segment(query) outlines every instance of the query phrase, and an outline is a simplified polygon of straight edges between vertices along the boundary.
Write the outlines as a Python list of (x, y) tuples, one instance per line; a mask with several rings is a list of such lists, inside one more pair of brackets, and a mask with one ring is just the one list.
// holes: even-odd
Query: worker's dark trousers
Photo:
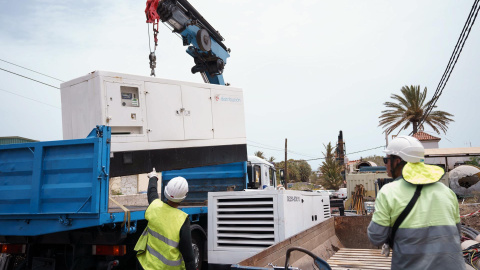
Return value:
[(137, 261), (136, 266), (136, 270), (144, 270), (144, 269), (141, 264), (140, 264), (138, 260)]

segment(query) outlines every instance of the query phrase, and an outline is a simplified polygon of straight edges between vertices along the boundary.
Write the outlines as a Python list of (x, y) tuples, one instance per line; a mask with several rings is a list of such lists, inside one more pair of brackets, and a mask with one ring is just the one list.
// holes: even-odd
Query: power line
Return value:
[[(445, 135), (439, 134), (435, 134), (436, 132), (432, 130), (424, 130), (422, 131), (432, 136), (438, 136), (442, 138), (443, 139), (445, 139), (451, 143), (454, 143)], [(431, 135), (434, 134), (436, 135)]]
[(12, 72), (11, 71), (0, 68), (0, 70), (2, 70), (13, 74), (30, 80), (43, 84), (49, 86), (53, 88), (60, 89), (60, 88), (43, 82), (33, 79), (29, 77), (24, 76), (16, 73)]
[(357, 153), (364, 152), (376, 149), (383, 148), (385, 147), (385, 145), (381, 145), (383, 146), (380, 146), (372, 148), (359, 151), (355, 152), (347, 153), (346, 155), (356, 154)]
[[(380, 148), (384, 148), (385, 146), (383, 145), (381, 146), (380, 146), (372, 148), (367, 149), (354, 152), (349, 153), (345, 154), (348, 155), (364, 152)], [(326, 157), (320, 157), (318, 158), (311, 159), (305, 160), (301, 160), (304, 161), (311, 161), (315, 160), (326, 159)]]
[(313, 158), (314, 156), (313, 155), (309, 155), (296, 152), (295, 151), (287, 150), (288, 153), (290, 153), (303, 156), (309, 157)]
[(257, 145), (247, 144), (248, 146), (257, 147), (259, 148), (271, 150), (283, 152), (285, 150), (281, 150), (270, 148), (259, 146)]
[[(270, 147), (271, 148), (262, 147), (265, 149), (273, 150), (277, 151), (281, 151), (284, 152), (284, 148), (281, 148), (265, 144), (258, 142), (257, 142), (250, 140), (246, 140), (252, 142), (254, 142), (253, 143), (262, 145)], [(290, 153), (303, 156), (309, 157), (313, 157), (315, 156), (306, 154), (291, 150), (287, 150), (288, 153)], [(261, 147), (260, 147), (258, 148), (263, 148)]]
[(14, 93), (13, 92), (2, 89), (0, 89), (0, 91), (3, 91), (14, 95), (19, 96), (23, 98), (31, 100), (36, 102), (41, 103), (45, 105), (53, 107), (58, 109), (62, 109), (61, 108), (47, 103), (45, 103), (41, 101), (37, 100), (24, 96)]
[[(284, 152), (284, 150), (282, 149), (277, 149), (265, 147), (251, 144), (247, 144), (248, 146), (255, 147), (263, 149), (274, 150), (272, 151)], [(293, 152), (293, 153), (290, 151), (286, 151), (293, 154), (302, 156), (313, 157), (311, 156), (305, 155), (298, 153)]]
[(253, 142), (253, 143), (262, 145), (274, 148), (277, 148), (279, 150), (284, 151), (284, 148), (281, 148), (269, 145), (254, 141), (250, 140), (246, 140), (252, 142)]
[[(349, 155), (364, 152), (381, 148), (383, 148), (386, 146), (384, 145), (380, 146), (379, 146), (372, 148), (366, 149), (354, 152), (348, 153), (345, 155)], [(278, 149), (266, 147), (251, 144), (247, 144), (252, 147), (256, 147), (275, 151), (284, 152), (284, 149), (276, 148)], [(325, 159), (325, 157), (317, 157), (319, 158), (315, 158), (303, 160), (304, 161), (309, 161)], [(313, 156), (306, 155), (299, 153), (288, 151), (286, 152), (290, 152), (290, 153), (302, 156), (312, 157)], [(257, 142), (254, 143), (256, 143), (268, 146), (270, 145), (268, 145)], [(248, 140), (246, 141), (250, 141), (253, 142), (255, 141)]]
[(0, 59), (0, 61), (2, 61), (15, 66), (28, 70), (41, 75), (54, 79), (59, 81), (64, 82), (64, 81), (54, 77), (44, 74), (28, 68), (18, 65), (2, 59)]
[[(450, 77), (463, 49), (465, 43), (473, 26), (477, 16), (480, 9), (479, 0), (476, 0), (473, 5), (466, 22), (458, 39), (449, 61), (435, 92), (432, 98), (429, 102), (426, 110), (419, 122), (418, 126), (421, 127), (426, 119), (429, 115), (435, 106), (445, 87)], [(410, 135), (414, 132), (412, 131)]]

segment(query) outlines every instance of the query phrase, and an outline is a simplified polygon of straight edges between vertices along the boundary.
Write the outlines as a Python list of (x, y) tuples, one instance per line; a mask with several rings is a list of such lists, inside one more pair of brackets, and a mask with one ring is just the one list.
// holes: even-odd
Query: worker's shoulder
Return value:
[(386, 193), (388, 192), (392, 192), (398, 189), (401, 184), (402, 186), (402, 181), (405, 182), (402, 178), (398, 179), (397, 179), (389, 183), (384, 185), (381, 189), (380, 192)]
[(431, 186), (432, 188), (441, 189), (450, 190), (450, 188), (446, 186), (446, 185), (439, 181), (429, 184), (425, 185), (427, 186)]
[(430, 190), (439, 192), (443, 192), (446, 194), (448, 194), (456, 198), (456, 196), (452, 189), (451, 189), (444, 184), (440, 182), (436, 182), (434, 183), (425, 185), (427, 191)]
[(154, 199), (151, 203), (150, 206), (155, 207), (161, 207), (166, 204), (158, 198)]

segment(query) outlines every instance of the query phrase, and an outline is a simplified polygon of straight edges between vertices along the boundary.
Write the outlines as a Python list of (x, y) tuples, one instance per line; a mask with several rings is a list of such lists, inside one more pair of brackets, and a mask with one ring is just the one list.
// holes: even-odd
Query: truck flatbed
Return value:
[(327, 261), (330, 266), (333, 270), (345, 270), (372, 269), (387, 270), (391, 269), (391, 258), (392, 253), (391, 252), (390, 257), (386, 257), (381, 254), (381, 250), (377, 249), (363, 249), (341, 248), (331, 257)]
[[(332, 217), (325, 221), (315, 226), (276, 244), (253, 256), (237, 264), (232, 265), (232, 269), (243, 269), (256, 270), (271, 269), (271, 265), (278, 266), (284, 266), (286, 258), (286, 251), (292, 247), (300, 247), (308, 250), (328, 262), (333, 269), (341, 270), (374, 269), (390, 269), (391, 261), (391, 257), (387, 258), (381, 255), (381, 250), (371, 244), (368, 239), (367, 234), (367, 228), (372, 216), (340, 216), (338, 217)], [(301, 252), (296, 251), (291, 254), (289, 264), (300, 269), (312, 269), (313, 261), (311, 257)]]

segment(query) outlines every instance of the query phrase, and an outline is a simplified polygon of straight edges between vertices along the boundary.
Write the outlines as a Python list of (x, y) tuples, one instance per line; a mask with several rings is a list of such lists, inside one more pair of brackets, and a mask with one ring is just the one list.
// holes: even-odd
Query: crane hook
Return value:
[(151, 72), (150, 76), (155, 76), (156, 60), (155, 52), (151, 52), (149, 55), (150, 64)]

